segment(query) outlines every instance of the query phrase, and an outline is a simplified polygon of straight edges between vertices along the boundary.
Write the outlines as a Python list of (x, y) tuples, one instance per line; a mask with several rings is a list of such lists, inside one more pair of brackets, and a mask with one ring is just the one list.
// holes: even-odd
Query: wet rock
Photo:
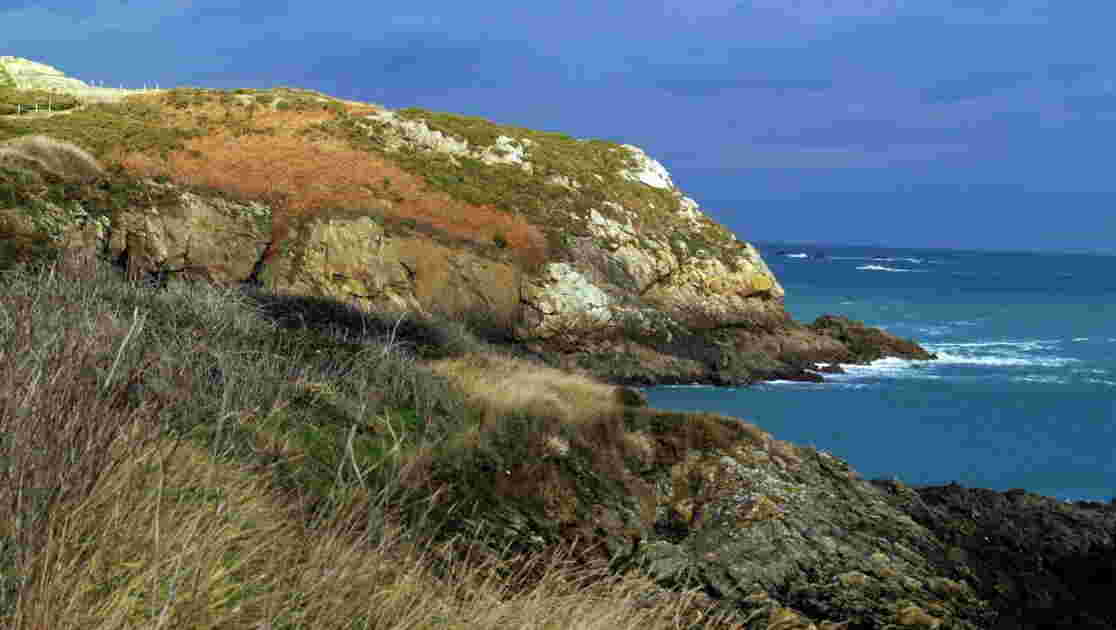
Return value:
[(869, 362), (888, 356), (921, 360), (928, 360), (938, 358), (933, 354), (927, 351), (912, 340), (902, 339), (877, 328), (867, 327), (863, 322), (855, 321), (843, 316), (824, 315), (817, 318), (810, 326), (813, 331), (839, 341), (848, 348), (853, 362)]

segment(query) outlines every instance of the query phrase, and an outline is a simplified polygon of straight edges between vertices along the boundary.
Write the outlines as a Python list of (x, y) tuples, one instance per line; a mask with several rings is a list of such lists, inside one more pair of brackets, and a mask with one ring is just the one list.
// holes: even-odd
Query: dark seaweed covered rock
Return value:
[(1019, 490), (1003, 492), (952, 485), (910, 489), (883, 482), (875, 482), (885, 492), (889, 502), (929, 530), (947, 547), (945, 555), (927, 554), (946, 573), (966, 565), (974, 571), (971, 582), (980, 598), (988, 600), (1002, 614), (997, 629), (1027, 630), (1053, 628), (1095, 629), (1116, 627), (1116, 505), (1085, 502), (1069, 503)]
[(824, 315), (817, 318), (809, 327), (815, 332), (833, 338), (846, 346), (851, 354), (851, 362), (870, 362), (887, 356), (923, 360), (935, 359), (937, 356), (927, 351), (912, 340), (903, 339), (876, 328), (866, 326), (863, 322), (852, 320), (844, 316)]

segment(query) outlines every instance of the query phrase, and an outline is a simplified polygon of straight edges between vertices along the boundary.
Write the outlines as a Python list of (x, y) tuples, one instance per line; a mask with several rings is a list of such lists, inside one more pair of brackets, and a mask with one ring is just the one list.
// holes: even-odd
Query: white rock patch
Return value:
[(385, 137), (386, 149), (393, 151), (408, 146), (444, 153), (457, 157), (470, 157), (488, 164), (517, 164), (526, 171), (531, 172), (534, 166), (527, 160), (527, 152), (534, 142), (530, 139), (499, 136), (494, 145), (481, 148), (472, 148), (467, 141), (461, 140), (430, 128), (425, 121), (408, 119), (398, 115), (393, 111), (384, 109), (366, 116), (367, 119), (387, 124), (391, 130)]
[(641, 148), (631, 145), (621, 145), (630, 152), (637, 164), (636, 170), (624, 170), (620, 171), (621, 176), (632, 181), (639, 181), (652, 187), (670, 190), (676, 188), (667, 170), (662, 164), (650, 157)]
[(679, 212), (681, 216), (687, 219), (692, 223), (697, 223), (698, 219), (701, 214), (698, 203), (694, 200), (688, 197), (683, 196), (679, 201)]
[(608, 295), (568, 263), (552, 263), (547, 266), (547, 273), (551, 282), (547, 288), (546, 294), (548, 304), (555, 312), (569, 315), (583, 313), (603, 324), (611, 322), (612, 316), (610, 308), (612, 300)]
[(534, 169), (526, 159), (526, 150), (535, 143), (529, 139), (517, 139), (506, 136), (499, 136), (494, 145), (485, 149), (479, 158), (487, 164), (517, 164), (530, 173)]
[(396, 150), (407, 145), (417, 145), (425, 149), (448, 153), (452, 155), (468, 155), (470, 151), (466, 142), (448, 136), (427, 126), (425, 122), (406, 119), (389, 110), (382, 110), (366, 116), (369, 119), (388, 124), (396, 131), (398, 135), (393, 134), (388, 136), (385, 140), (388, 150)]

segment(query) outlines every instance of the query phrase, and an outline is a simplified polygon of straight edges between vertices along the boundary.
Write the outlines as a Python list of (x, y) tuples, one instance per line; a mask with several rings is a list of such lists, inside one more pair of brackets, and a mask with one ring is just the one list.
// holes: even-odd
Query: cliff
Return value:
[[(748, 630), (812, 630), (922, 628), (1110, 627), (1116, 618), (1097, 583), (1111, 582), (1115, 552), (1112, 506), (1062, 504), (1033, 495), (869, 482), (836, 455), (789, 444), (738, 418), (648, 409), (637, 392), (533, 361), (584, 369), (616, 383), (682, 381), (730, 383), (777, 377), (814, 378), (812, 363), (871, 360), (887, 354), (928, 357), (916, 344), (832, 315), (806, 326), (791, 321), (783, 308), (784, 292), (756, 250), (704, 215), (659, 164), (634, 147), (504, 126), (467, 117), (343, 101), (303, 90), (174, 90), (99, 104), (80, 101), (62, 112), (0, 117), (0, 259), (7, 263), (57, 257), (89, 272), (108, 260), (134, 282), (91, 289), (57, 280), (12, 288), (13, 322), (39, 334), (13, 334), (11, 347), (81, 337), (90, 321), (109, 331), (55, 348), (58, 364), (72, 367), (74, 378), (10, 378), (31, 399), (73, 382), (145, 417), (172, 418), (182, 435), (212, 436), (212, 451), (244, 457), (309, 510), (396, 483), (421, 510), (417, 517), (392, 500), (382, 522), (433, 522), (471, 558), (569, 548), (575, 541), (617, 574), (643, 573), (664, 589), (701, 591), (703, 620), (722, 612)], [(238, 286), (249, 310), (198, 287)], [(457, 320), (488, 341), (442, 330), (431, 322)], [(343, 502), (369, 527), (374, 516)], [(66, 301), (81, 291), (99, 294), (78, 304)], [(106, 388), (118, 362), (122, 383)], [(401, 346), (422, 361), (396, 358)], [(141, 285), (168, 286), (176, 291), (145, 291)], [(72, 553), (88, 554), (84, 537)]]
[[(412, 109), (397, 111), (294, 89), (228, 91), (184, 89), (132, 93), (119, 103), (88, 103), (86, 86), (45, 65), (4, 58), (1, 64), (18, 85), (48, 85), (57, 93), (73, 93), (80, 104), (56, 115), (0, 117), (0, 141), (6, 141), (7, 193), (1, 197), (10, 237), (60, 243), (87, 229), (80, 241), (90, 254), (111, 257), (137, 278), (201, 277), (224, 284), (251, 283), (279, 292), (332, 297), (373, 310), (392, 309), (469, 319), (493, 339), (512, 343), (556, 365), (584, 369), (614, 382), (641, 384), (677, 382), (745, 383), (774, 378), (819, 380), (814, 363), (863, 361), (885, 355), (931, 358), (922, 349), (882, 333), (860, 334), (859, 346), (823, 327), (794, 323), (783, 308), (784, 291), (755, 248), (709, 218), (675, 184), (664, 167), (637, 147), (501, 125), (475, 118)], [(99, 182), (80, 192), (72, 176), (35, 159), (50, 140), (73, 143), (106, 169)]]

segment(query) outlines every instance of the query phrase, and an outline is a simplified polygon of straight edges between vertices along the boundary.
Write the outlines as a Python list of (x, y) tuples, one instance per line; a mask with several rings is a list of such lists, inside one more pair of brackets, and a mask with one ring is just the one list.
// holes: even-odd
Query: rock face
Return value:
[[(171, 278), (190, 274), (224, 284), (250, 283), (275, 291), (331, 297), (368, 308), (444, 314), (483, 323), (497, 338), (523, 345), (552, 364), (583, 369), (615, 383), (748, 383), (768, 379), (821, 380), (814, 364), (873, 360), (884, 355), (931, 359), (919, 346), (847, 320), (823, 318), (810, 327), (791, 321), (782, 304), (786, 293), (757, 250), (712, 220), (678, 189), (665, 168), (637, 147), (571, 138), (446, 114), (351, 104), (315, 95), (295, 101), (285, 92), (281, 109), (271, 95), (172, 93), (138, 96), (136, 108), (106, 109), (89, 118), (98, 127), (118, 116), (121, 128), (159, 130), (193, 108), (223, 107), (229, 130), (188, 128), (181, 137), (206, 136), (168, 156), (129, 157), (132, 163), (166, 163), (161, 180), (114, 170), (113, 184), (133, 191), (125, 204), (118, 195), (110, 205), (64, 192), (66, 181), (37, 184), (6, 198), (29, 200), (6, 210), (14, 216), (39, 203), (33, 212), (81, 227), (73, 203), (105, 227), (99, 252), (128, 267), (134, 277)], [(77, 89), (84, 85), (43, 64), (5, 57), (2, 65), (18, 85), (55, 85)], [(241, 180), (267, 179), (254, 186), (212, 173), (207, 180), (242, 191), (236, 196), (189, 184), (198, 178), (179, 177), (173, 166), (197, 160), (219, 164), (219, 169), (244, 171)], [(259, 102), (270, 102), (274, 114), (290, 110), (292, 103), (316, 113), (307, 127), (290, 117), (283, 127), (268, 127), (252, 118)], [(291, 165), (327, 163), (333, 156), (350, 164), (334, 171)], [(252, 162), (274, 163), (274, 172), (243, 170)], [(81, 112), (56, 131), (78, 129)], [(243, 191), (280, 190), (282, 194), (250, 196)], [(200, 113), (179, 124), (213, 119)], [(30, 120), (27, 128), (51, 122)], [(289, 177), (278, 189), (275, 178)]]
[(930, 531), (943, 543), (945, 553), (921, 549), (941, 571), (953, 572), (964, 566), (972, 567), (972, 582), (978, 596), (1002, 612), (996, 628), (1026, 630), (1052, 628), (1100, 629), (1116, 627), (1116, 606), (1111, 593), (1116, 583), (1116, 504), (1081, 502), (1071, 504), (1019, 490), (1000, 492), (952, 485), (914, 489), (886, 482), (874, 482), (890, 504)]
[[(580, 393), (578, 409), (590, 409), (582, 419), (562, 420), (569, 409), (556, 401), (548, 406), (537, 404), (529, 425), (510, 421), (484, 425), (472, 443), (492, 446), (447, 453), (412, 483), (437, 490), (441, 507), (462, 515), (448, 534), (486, 532), (482, 540), (493, 549), (528, 550), (578, 541), (607, 558), (617, 570), (639, 569), (669, 588), (700, 588), (748, 630), (831, 628), (874, 630), (905, 628), (992, 629), (998, 616), (973, 567), (965, 559), (949, 565), (939, 562), (951, 549), (933, 530), (892, 503), (888, 492), (862, 479), (840, 457), (783, 442), (747, 422), (724, 416), (663, 411), (630, 403), (620, 394), (592, 396)], [(492, 378), (502, 367), (478, 364), (475, 378)], [(499, 381), (519, 391), (526, 391), (511, 369)]]

